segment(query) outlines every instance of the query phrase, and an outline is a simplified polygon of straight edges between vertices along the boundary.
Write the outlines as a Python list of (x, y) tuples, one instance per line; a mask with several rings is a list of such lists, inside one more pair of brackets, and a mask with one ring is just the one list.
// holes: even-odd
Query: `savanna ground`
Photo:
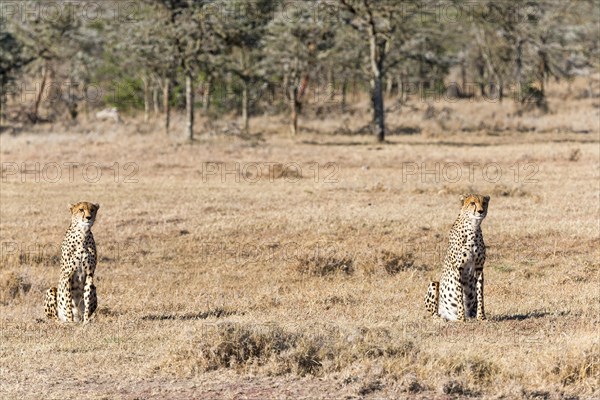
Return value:
[[(1, 199), (0, 397), (4, 399), (323, 398), (331, 399), (384, 398), (595, 398), (600, 395), (599, 338), (599, 203), (599, 99), (576, 95), (585, 89), (576, 87), (571, 95), (551, 90), (550, 114), (515, 114), (513, 103), (437, 102), (431, 106), (416, 100), (387, 115), (391, 133), (386, 144), (375, 144), (370, 135), (348, 135), (368, 122), (367, 108), (356, 104), (352, 115), (300, 119), (305, 132), (294, 138), (287, 136), (284, 116), (253, 118), (253, 136), (206, 135), (208, 124), (199, 116), (198, 138), (192, 145), (178, 138), (179, 120), (169, 138), (161, 132), (159, 120), (147, 126), (131, 116), (124, 126), (92, 122), (75, 125), (48, 125), (0, 135), (2, 167)], [(485, 291), (488, 322), (437, 323), (426, 316), (422, 301), (429, 281), (439, 277), (449, 229), (459, 210), (459, 194), (470, 191), (491, 194), (490, 211), (482, 226), (488, 249)], [(96, 273), (99, 307), (95, 320), (87, 326), (48, 323), (43, 316), (43, 293), (59, 277), (59, 246), (69, 222), (67, 203), (84, 200), (102, 204), (93, 230), (100, 254)], [(24, 174), (38, 163), (40, 172)]]

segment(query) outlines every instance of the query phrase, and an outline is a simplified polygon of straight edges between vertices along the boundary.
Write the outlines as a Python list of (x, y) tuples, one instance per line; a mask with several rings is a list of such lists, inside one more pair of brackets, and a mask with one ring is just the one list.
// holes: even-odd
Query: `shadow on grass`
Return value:
[(533, 311), (528, 313), (507, 315), (502, 315), (490, 318), (491, 320), (499, 322), (504, 321), (521, 321), (531, 319), (537, 319), (546, 317), (550, 316), (557, 317), (563, 317), (572, 314), (568, 311), (553, 312), (543, 311)]
[[(324, 146), (369, 146), (392, 145), (403, 145), (426, 146), (438, 146), (461, 147), (485, 147), (496, 146), (496, 144), (476, 142), (462, 142), (440, 141), (423, 142), (405, 141), (392, 141), (386, 140), (383, 142), (378, 142), (374, 139), (371, 141), (350, 141), (346, 142), (342, 141), (337, 142), (327, 141), (321, 142), (313, 140), (303, 140), (299, 142), (302, 144)], [(380, 150), (381, 146), (374, 149)], [(395, 137), (401, 136), (400, 134)]]
[(98, 315), (110, 317), (116, 317), (121, 315), (121, 313), (110, 309), (106, 307), (99, 307), (96, 311), (95, 313)]
[(166, 320), (195, 320), (206, 319), (212, 317), (218, 318), (225, 317), (238, 314), (234, 311), (227, 310), (220, 308), (216, 309), (203, 312), (196, 313), (178, 314), (164, 314), (146, 315), (141, 318), (143, 320), (159, 321)]
[(338, 142), (321, 142), (313, 140), (303, 140), (299, 142), (302, 144), (312, 145), (327, 146), (364, 146), (378, 144), (377, 142), (373, 141), (366, 141), (362, 142), (356, 141), (350, 141), (346, 142), (342, 141)]

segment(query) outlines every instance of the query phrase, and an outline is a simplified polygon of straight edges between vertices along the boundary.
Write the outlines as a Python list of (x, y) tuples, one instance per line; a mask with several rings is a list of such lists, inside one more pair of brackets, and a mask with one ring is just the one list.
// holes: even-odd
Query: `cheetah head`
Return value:
[(70, 204), (69, 208), (72, 214), (72, 225), (75, 225), (83, 229), (90, 229), (95, 221), (96, 215), (100, 205), (88, 202), (78, 202), (80, 203)]
[(462, 202), (461, 214), (466, 215), (472, 219), (480, 221), (486, 217), (490, 198), (489, 196), (484, 196), (477, 194), (466, 194), (461, 197), (461, 204)]

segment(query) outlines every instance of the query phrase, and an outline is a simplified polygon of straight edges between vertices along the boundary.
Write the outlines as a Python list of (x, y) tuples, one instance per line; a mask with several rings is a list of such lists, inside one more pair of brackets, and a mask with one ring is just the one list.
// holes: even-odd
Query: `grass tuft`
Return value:
[(20, 296), (26, 294), (30, 290), (32, 285), (26, 277), (11, 271), (3, 271), (0, 275), (0, 304), (7, 304), (13, 301)]
[(558, 376), (560, 382), (566, 386), (581, 384), (587, 381), (595, 382), (596, 385), (600, 384), (600, 357), (597, 345), (577, 355), (569, 357), (565, 360), (558, 361), (552, 371), (553, 374)]
[(304, 257), (300, 257), (293, 268), (299, 273), (322, 277), (337, 274), (351, 275), (354, 271), (354, 261), (352, 257), (348, 255), (344, 256), (328, 255), (324, 256), (320, 255), (309, 255)]
[(399, 254), (385, 250), (380, 252), (377, 258), (378, 265), (382, 267), (390, 275), (394, 275), (400, 272), (409, 270), (417, 268), (414, 256), (411, 252)]

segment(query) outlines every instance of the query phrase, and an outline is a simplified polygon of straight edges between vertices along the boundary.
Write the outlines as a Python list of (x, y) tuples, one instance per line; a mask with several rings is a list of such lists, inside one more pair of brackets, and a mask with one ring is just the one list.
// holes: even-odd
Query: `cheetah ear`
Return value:
[(96, 212), (100, 207), (101, 206), (97, 203), (93, 203), (94, 208), (95, 206)]
[(75, 203), (74, 203), (68, 203), (68, 208), (71, 212), (72, 210), (76, 205)]
[(484, 198), (485, 202), (489, 202), (490, 198), (490, 197), (489, 195), (485, 195)]
[(460, 197), (461, 207), (464, 203), (464, 202), (468, 196), (468, 194), (462, 194)]

